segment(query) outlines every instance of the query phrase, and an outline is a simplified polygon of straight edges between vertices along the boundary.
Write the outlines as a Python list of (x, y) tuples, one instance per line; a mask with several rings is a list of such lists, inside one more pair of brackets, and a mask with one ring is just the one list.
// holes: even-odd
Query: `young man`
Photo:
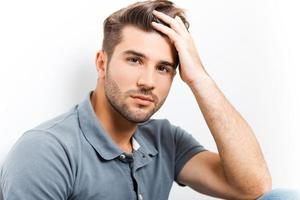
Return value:
[[(105, 20), (103, 45), (102, 50), (97, 53), (96, 60), (98, 79), (96, 89), (88, 94), (85, 100), (69, 111), (26, 132), (11, 150), (1, 170), (1, 178), (2, 198), (6, 200), (26, 199), (31, 200), (49, 199), (58, 200), (97, 200), (101, 199), (114, 200), (129, 199), (150, 200), (167, 199), (174, 179), (179, 185), (186, 185), (202, 193), (217, 197), (229, 199), (256, 199), (271, 189), (271, 178), (259, 146), (250, 127), (223, 95), (210, 76), (206, 73), (188, 30), (188, 24), (181, 9), (177, 8), (169, 1), (148, 1), (134, 4), (114, 13)], [(181, 78), (191, 88), (218, 147), (219, 154), (205, 150), (192, 136), (179, 127), (173, 125), (167, 120), (155, 120), (149, 119), (163, 104), (169, 92), (178, 64)], [(273, 192), (260, 198), (264, 199), (277, 194)], [(283, 197), (283, 192), (277, 191), (279, 197)]]

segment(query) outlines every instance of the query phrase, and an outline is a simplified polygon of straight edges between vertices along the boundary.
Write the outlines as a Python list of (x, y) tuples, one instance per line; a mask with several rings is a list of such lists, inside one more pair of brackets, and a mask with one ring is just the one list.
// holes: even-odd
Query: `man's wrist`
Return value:
[(191, 80), (187, 82), (187, 84), (192, 90), (198, 88), (202, 85), (202, 86), (205, 85), (214, 83), (213, 79), (204, 71), (203, 72), (199, 72), (196, 77)]

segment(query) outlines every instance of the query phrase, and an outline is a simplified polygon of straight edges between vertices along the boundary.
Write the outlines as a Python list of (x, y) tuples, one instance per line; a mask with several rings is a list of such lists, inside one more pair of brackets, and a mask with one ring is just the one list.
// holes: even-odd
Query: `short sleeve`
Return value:
[(181, 186), (185, 186), (177, 181), (177, 177), (183, 167), (192, 157), (198, 153), (206, 150), (193, 136), (181, 128), (177, 126), (172, 126), (172, 131), (174, 132), (175, 148), (175, 173), (174, 178), (175, 176), (175, 181)]
[(17, 200), (22, 199), (39, 200), (43, 199), (52, 200), (66, 200), (72, 189), (72, 171), (68, 160), (69, 160), (67, 151), (63, 144), (58, 141), (55, 136), (47, 132), (37, 131), (31, 131), (24, 134), (16, 143), (9, 153), (1, 169), (1, 185), (3, 200)]

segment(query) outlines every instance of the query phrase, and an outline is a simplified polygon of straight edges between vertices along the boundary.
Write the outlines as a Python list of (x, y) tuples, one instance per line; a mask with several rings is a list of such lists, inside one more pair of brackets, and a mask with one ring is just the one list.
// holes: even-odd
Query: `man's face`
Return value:
[(147, 121), (163, 104), (168, 94), (175, 72), (174, 48), (168, 39), (154, 32), (149, 33), (132, 26), (125, 26), (122, 31), (122, 40), (115, 48), (107, 68), (104, 82), (105, 92), (107, 99), (113, 108), (120, 114), (129, 121), (136, 123)]

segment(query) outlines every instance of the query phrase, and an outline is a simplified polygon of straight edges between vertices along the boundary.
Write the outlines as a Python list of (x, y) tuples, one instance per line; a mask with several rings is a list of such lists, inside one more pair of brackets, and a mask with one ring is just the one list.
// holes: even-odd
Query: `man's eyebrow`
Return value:
[[(127, 50), (123, 52), (124, 55), (128, 54), (133, 55), (140, 57), (148, 59), (146, 58), (148, 57), (144, 54), (133, 50)], [(163, 65), (168, 65), (174, 68), (175, 70), (176, 68), (175, 63), (163, 60), (162, 59), (159, 63)]]
[(124, 54), (128, 54), (135, 55), (140, 57), (147, 58), (146, 55), (143, 54), (139, 52), (132, 50), (127, 50), (122, 53)]

